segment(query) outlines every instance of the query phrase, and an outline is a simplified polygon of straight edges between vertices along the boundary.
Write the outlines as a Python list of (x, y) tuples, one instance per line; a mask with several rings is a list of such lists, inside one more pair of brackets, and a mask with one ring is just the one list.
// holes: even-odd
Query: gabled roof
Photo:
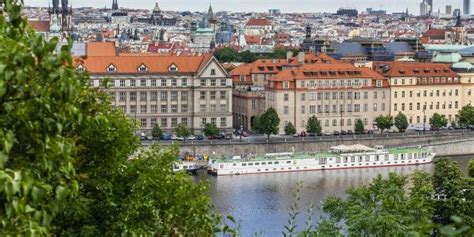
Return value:
[(128, 56), (90, 56), (78, 58), (75, 58), (75, 64), (77, 65), (81, 64), (86, 68), (89, 73), (95, 74), (107, 73), (106, 70), (109, 65), (114, 65), (116, 68), (116, 73), (123, 73), (132, 74), (137, 73), (137, 70), (142, 64), (148, 66), (148, 73), (169, 73), (169, 66), (175, 64), (179, 69), (179, 73), (199, 73), (207, 64), (212, 57), (213, 56), (208, 54), (200, 56), (180, 56), (158, 55), (140, 54), (142, 55)]
[(302, 80), (308, 79), (340, 79), (353, 78), (368, 79), (366, 78), (375, 79), (385, 79), (382, 75), (368, 68), (358, 68), (348, 63), (337, 63), (333, 64), (306, 64), (296, 69), (285, 70), (279, 73), (274, 77), (269, 80), (274, 81)]
[(392, 62), (374, 62), (374, 68), (379, 72), (388, 77), (455, 77), (458, 75), (453, 71), (452, 71), (448, 65), (444, 64), (430, 63), (408, 62), (403, 62), (396, 61)]

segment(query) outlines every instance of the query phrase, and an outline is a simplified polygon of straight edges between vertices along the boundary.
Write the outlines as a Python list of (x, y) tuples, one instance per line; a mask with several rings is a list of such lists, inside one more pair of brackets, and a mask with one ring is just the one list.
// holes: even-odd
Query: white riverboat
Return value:
[(173, 166), (173, 171), (175, 172), (184, 171), (195, 174), (198, 171), (200, 167), (197, 162), (191, 161), (178, 161), (180, 162), (176, 162)]
[(376, 146), (373, 148), (362, 145), (353, 145), (349, 146), (341, 145), (332, 148), (329, 152), (301, 153), (290, 152), (282, 153), (270, 153), (258, 156), (242, 156), (224, 157), (216, 159), (210, 159), (208, 169), (211, 174), (219, 176), (224, 175), (236, 175), (265, 173), (284, 172), (311, 171), (320, 170), (343, 169), (365, 168), (374, 167), (415, 165), (431, 163), (436, 154), (432, 152), (432, 147), (398, 148), (386, 149), (382, 146)]

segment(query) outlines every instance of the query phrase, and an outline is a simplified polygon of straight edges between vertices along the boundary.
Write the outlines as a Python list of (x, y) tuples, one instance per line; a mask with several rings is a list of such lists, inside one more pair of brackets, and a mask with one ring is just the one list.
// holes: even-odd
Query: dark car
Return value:
[(348, 130), (347, 133), (347, 135), (354, 135), (354, 132), (352, 130)]
[(373, 134), (375, 132), (372, 130), (367, 130), (366, 134)]
[(333, 135), (337, 136), (341, 134), (340, 133), (339, 131), (335, 131), (334, 130)]
[(172, 139), (172, 135), (170, 134), (162, 134), (160, 137), (161, 140), (171, 140)]
[(307, 135), (307, 133), (303, 131), (303, 132), (300, 133), (300, 137), (306, 137)]
[(204, 136), (202, 135), (196, 135), (195, 138), (196, 136), (196, 140), (203, 140), (204, 138)]
[(340, 134), (343, 135), (347, 135), (347, 132), (345, 130), (341, 130)]

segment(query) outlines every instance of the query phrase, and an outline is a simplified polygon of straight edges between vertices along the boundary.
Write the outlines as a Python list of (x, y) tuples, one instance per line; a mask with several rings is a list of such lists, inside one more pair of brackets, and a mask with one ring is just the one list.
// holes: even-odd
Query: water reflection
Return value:
[[(345, 190), (351, 187), (369, 183), (375, 177), (379, 174), (386, 175), (391, 172), (402, 174), (410, 174), (418, 170), (432, 172), (435, 166), (431, 164), (426, 165), (395, 167), (321, 171), (289, 173), (281, 173), (250, 175), (213, 177), (203, 173), (196, 177), (196, 180), (208, 180), (211, 186), (210, 194), (217, 211), (225, 215), (232, 215), (240, 225), (241, 236), (250, 236), (256, 233), (262, 233), (266, 236), (280, 236), (284, 226), (288, 221), (289, 208), (293, 201), (293, 195), (296, 189), (296, 185), (299, 181), (303, 181), (303, 187), (300, 193), (301, 199), (299, 203), (301, 214), (297, 220), (298, 226), (304, 229), (307, 218), (306, 211), (312, 202), (316, 208), (312, 216), (314, 221), (319, 219), (320, 213), (319, 209), (322, 200), (332, 195), (345, 197)], [(470, 157), (457, 157), (453, 159), (459, 162), (465, 168)]]

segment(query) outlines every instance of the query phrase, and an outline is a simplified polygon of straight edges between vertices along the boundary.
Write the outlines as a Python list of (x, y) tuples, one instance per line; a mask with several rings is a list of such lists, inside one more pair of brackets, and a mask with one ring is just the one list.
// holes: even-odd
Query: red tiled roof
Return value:
[(200, 56), (178, 56), (160, 55), (138, 54), (134, 56), (129, 55), (111, 56), (89, 56), (75, 59), (75, 65), (83, 65), (89, 73), (95, 74), (107, 73), (107, 69), (110, 65), (114, 65), (116, 68), (116, 73), (138, 73), (138, 69), (142, 64), (147, 67), (149, 73), (168, 73), (168, 70), (171, 65), (177, 65), (179, 73), (198, 73), (208, 62), (212, 57), (211, 53)]
[(116, 54), (115, 42), (89, 42), (86, 47), (87, 49), (87, 53), (86, 55), (91, 57), (98, 56), (115, 56)]
[(376, 62), (373, 67), (379, 72), (388, 77), (455, 77), (458, 75), (450, 69), (449, 65), (444, 64), (432, 63), (406, 62)]
[(279, 73), (274, 77), (269, 80), (273, 81), (290, 81), (294, 80), (317, 79), (327, 79), (360, 78), (383, 79), (385, 78), (382, 75), (367, 68), (358, 68), (348, 63), (337, 63), (333, 64), (306, 64), (301, 66), (297, 69), (292, 69), (283, 71)]
[(257, 45), (261, 44), (262, 41), (261, 37), (257, 36), (247, 35), (245, 35), (245, 40), (247, 44), (252, 45)]
[(50, 30), (50, 21), (29, 21), (29, 24), (38, 32), (49, 32)]
[(271, 21), (267, 19), (261, 18), (257, 19), (250, 19), (247, 23), (246, 25), (249, 26), (265, 26), (272, 25)]

